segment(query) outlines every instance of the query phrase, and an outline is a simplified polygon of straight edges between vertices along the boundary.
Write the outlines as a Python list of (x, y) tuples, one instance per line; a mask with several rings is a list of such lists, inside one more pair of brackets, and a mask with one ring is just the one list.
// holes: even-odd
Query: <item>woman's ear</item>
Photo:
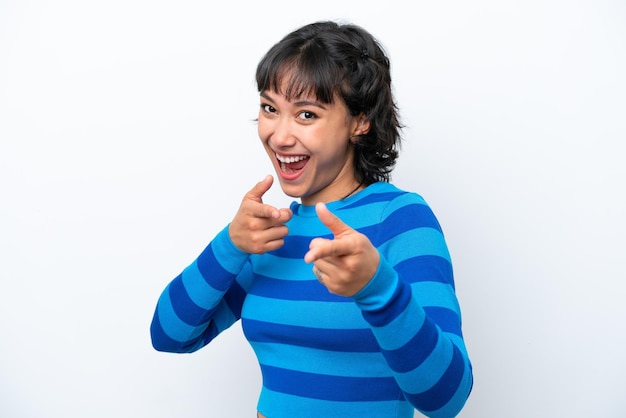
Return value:
[(354, 143), (358, 142), (360, 136), (364, 135), (368, 133), (370, 129), (370, 120), (366, 118), (365, 114), (360, 114), (355, 118), (355, 122), (354, 127), (352, 131), (352, 135), (350, 137), (351, 142)]

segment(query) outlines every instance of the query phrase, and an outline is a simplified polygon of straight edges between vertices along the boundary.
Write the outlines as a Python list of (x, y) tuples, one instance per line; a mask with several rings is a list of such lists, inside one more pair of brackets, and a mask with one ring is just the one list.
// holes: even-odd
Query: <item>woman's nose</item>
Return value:
[(271, 138), (275, 146), (283, 148), (293, 146), (296, 142), (296, 138), (294, 130), (292, 125), (286, 120), (282, 120), (277, 122), (276, 126)]

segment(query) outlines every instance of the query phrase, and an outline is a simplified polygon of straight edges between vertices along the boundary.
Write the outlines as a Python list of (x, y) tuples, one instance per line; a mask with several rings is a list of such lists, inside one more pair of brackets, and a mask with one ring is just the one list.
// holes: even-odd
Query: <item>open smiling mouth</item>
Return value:
[(307, 163), (310, 157), (305, 155), (286, 156), (275, 154), (282, 172), (288, 174), (294, 174), (302, 170)]

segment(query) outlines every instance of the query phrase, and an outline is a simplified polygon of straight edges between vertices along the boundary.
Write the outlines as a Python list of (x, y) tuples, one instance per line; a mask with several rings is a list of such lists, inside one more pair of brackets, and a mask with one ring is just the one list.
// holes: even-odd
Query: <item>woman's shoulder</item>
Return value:
[(416, 192), (403, 189), (392, 183), (386, 182), (378, 182), (369, 186), (364, 190), (368, 192), (364, 198), (371, 200), (387, 201), (388, 202), (402, 205), (409, 204), (422, 204), (428, 206), (422, 195)]

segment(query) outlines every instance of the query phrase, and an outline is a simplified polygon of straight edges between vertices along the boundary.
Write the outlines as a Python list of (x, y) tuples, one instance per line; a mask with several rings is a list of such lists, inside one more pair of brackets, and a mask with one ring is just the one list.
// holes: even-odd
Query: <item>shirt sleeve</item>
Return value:
[(168, 284), (160, 296), (156, 307), (150, 329), (153, 347), (157, 350), (170, 352), (185, 353), (196, 351), (207, 344), (221, 332), (229, 327), (241, 317), (241, 309), (251, 273), (249, 263), (249, 255), (238, 249), (231, 241), (228, 232), (228, 228), (224, 228), (193, 262)]
[(473, 381), (472, 369), (461, 331), (461, 314), (455, 291), (450, 257), (441, 228), (430, 208), (418, 195), (408, 193), (391, 202), (383, 215), (379, 235), (373, 239), (381, 255), (381, 259), (378, 270), (367, 286), (354, 296), (357, 305), (361, 308), (363, 316), (370, 325), (383, 354), (407, 400), (418, 410), (429, 417), (455, 417), (464, 405), (472, 387)]

